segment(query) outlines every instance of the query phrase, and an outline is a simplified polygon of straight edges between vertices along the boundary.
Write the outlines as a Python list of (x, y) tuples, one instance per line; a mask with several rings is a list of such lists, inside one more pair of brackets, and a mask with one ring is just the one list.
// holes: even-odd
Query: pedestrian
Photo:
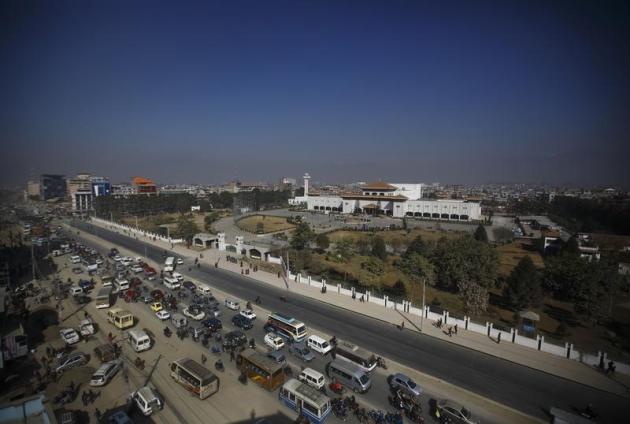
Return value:
[(498, 345), (501, 341), (501, 332), (499, 332), (497, 336), (497, 343)]
[(449, 327), (448, 332), (448, 336), (451, 337), (452, 337), (453, 330), (452, 327)]
[(87, 319), (89, 318), (89, 315), (87, 311), (84, 311), (84, 318)]
[(230, 352), (230, 361), (233, 362), (235, 358), (235, 354), (233, 349), (231, 349)]
[(458, 325), (456, 323), (454, 326), (454, 334), (457, 334), (458, 329)]
[(202, 364), (206, 365), (205, 364), (207, 360), (207, 357), (202, 353), (201, 356), (201, 358)]
[(101, 411), (97, 408), (95, 410), (95, 415), (97, 423), (101, 421), (102, 415)]
[(614, 363), (611, 359), (608, 363), (608, 365), (607, 369), (606, 374), (614, 374), (616, 367), (614, 364)]
[(83, 391), (81, 396), (83, 405), (85, 408), (87, 405), (87, 395), (85, 391)]
[(405, 326), (405, 322), (403, 320), (401, 323), (401, 330), (404, 330)]

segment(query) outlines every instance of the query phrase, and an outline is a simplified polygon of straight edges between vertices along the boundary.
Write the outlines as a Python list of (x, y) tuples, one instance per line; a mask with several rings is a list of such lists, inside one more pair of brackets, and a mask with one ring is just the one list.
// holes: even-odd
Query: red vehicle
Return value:
[(125, 296), (125, 301), (129, 303), (130, 302), (135, 302), (140, 295), (140, 292), (137, 291), (132, 289), (130, 289), (126, 291)]
[(135, 277), (133, 278), (132, 278), (130, 282), (130, 286), (131, 288), (138, 287), (142, 285), (142, 281), (139, 278)]
[(160, 290), (153, 290), (150, 294), (154, 301), (161, 301), (164, 297), (164, 293)]

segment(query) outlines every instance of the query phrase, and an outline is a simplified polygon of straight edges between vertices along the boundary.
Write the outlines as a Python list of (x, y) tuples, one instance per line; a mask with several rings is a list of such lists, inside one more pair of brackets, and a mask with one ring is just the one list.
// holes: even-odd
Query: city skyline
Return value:
[(451, 2), (443, 5), (399, 1), (391, 2), (288, 2), (220, 4), (194, 3), (157, 7), (156, 3), (48, 4), (5, 2), (0, 7), (0, 58), (0, 89), (4, 94), (0, 109), (0, 136), (5, 147), (0, 174), (2, 185), (21, 185), (30, 177), (43, 173), (73, 174), (85, 168), (116, 181), (128, 181), (132, 175), (144, 175), (160, 182), (210, 184), (236, 179), (274, 181), (287, 174), (299, 178), (306, 170), (323, 182), (374, 180), (471, 184), (513, 182), (628, 187), (629, 124), (624, 114), (630, 104), (628, 5), (613, 1), (595, 4), (569, 2), (516, 4)]

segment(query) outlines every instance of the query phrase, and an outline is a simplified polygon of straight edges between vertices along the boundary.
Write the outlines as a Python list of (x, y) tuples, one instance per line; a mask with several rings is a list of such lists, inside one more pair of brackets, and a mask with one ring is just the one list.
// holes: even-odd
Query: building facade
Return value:
[(377, 182), (361, 185), (360, 192), (352, 193), (342, 193), (338, 195), (323, 195), (316, 193), (308, 193), (308, 180), (311, 176), (305, 175), (305, 191), (304, 196), (294, 198), (290, 203), (295, 204), (305, 204), (308, 210), (349, 214), (383, 215), (398, 218), (408, 217), (452, 221), (473, 221), (481, 219), (481, 208), (480, 203), (461, 200), (436, 200), (422, 199), (422, 184), (413, 184)]
[(30, 197), (39, 197), (40, 195), (40, 183), (37, 181), (28, 181), (27, 184), (27, 196)]
[(151, 180), (147, 178), (141, 177), (133, 177), (132, 182), (132, 186), (134, 190), (134, 194), (151, 195), (157, 195), (158, 193), (156, 184)]
[(64, 175), (50, 174), (42, 174), (40, 177), (40, 182), (39, 186), (40, 190), (40, 197), (42, 200), (46, 200), (66, 197), (66, 183)]

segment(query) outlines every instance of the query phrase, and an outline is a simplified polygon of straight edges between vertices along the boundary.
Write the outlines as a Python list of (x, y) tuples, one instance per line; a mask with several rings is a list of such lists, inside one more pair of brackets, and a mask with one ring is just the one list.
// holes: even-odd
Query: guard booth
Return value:
[(537, 323), (541, 320), (538, 314), (531, 311), (520, 311), (518, 314), (521, 320), (521, 330), (524, 334), (528, 335), (532, 335), (536, 334), (537, 328)]

